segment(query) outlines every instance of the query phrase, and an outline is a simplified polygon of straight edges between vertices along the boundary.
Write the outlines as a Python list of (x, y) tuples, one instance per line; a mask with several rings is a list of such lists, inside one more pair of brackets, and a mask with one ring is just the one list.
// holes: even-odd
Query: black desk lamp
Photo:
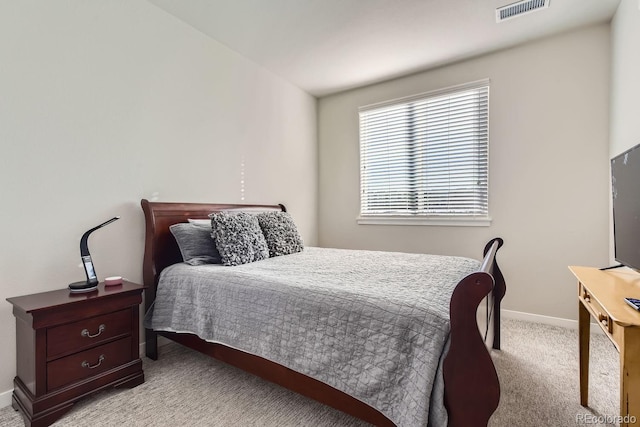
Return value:
[(121, 217), (117, 216), (85, 232), (82, 236), (80, 242), (80, 252), (87, 279), (86, 281), (75, 282), (68, 285), (71, 292), (89, 292), (96, 289), (99, 282), (91, 258), (88, 247), (88, 237), (92, 232), (109, 224), (119, 219)]

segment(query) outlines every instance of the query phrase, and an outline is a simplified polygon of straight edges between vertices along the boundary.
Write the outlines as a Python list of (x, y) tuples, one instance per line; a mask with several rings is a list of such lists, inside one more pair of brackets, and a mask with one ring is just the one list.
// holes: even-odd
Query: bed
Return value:
[[(494, 256), (504, 242), (497, 237), (486, 244), (482, 262), (456, 257), (318, 248), (306, 248), (298, 253), (271, 258), (230, 268), (218, 265), (187, 266), (169, 227), (189, 220), (206, 219), (210, 213), (231, 210), (275, 211), (286, 212), (284, 205), (252, 205), (149, 202), (142, 199), (146, 228), (143, 274), (146, 287), (146, 354), (154, 361), (158, 356), (157, 337), (162, 336), (376, 425), (486, 426), (499, 401), (500, 390), (497, 376), (488, 348), (500, 349), (500, 303), (507, 287)], [(478, 307), (482, 303), (486, 323), (480, 331), (478, 324)], [(354, 278), (352, 285), (345, 285), (348, 277)], [(201, 319), (193, 326), (191, 317)]]

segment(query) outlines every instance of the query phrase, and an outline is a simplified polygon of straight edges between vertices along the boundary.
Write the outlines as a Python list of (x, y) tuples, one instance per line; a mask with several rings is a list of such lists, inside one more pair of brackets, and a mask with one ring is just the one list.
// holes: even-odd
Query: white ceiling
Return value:
[(610, 20), (621, 0), (550, 0), (550, 7), (499, 23), (495, 22), (495, 9), (513, 2), (513, 0), (186, 0), (148, 0), (152, 3), (249, 59), (261, 65), (313, 95), (321, 96), (424, 70), (583, 26)]

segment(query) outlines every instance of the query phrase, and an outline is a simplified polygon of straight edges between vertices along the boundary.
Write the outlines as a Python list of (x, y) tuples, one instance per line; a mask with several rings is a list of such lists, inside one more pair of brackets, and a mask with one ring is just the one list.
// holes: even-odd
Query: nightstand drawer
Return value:
[(612, 338), (614, 325), (608, 313), (597, 301), (584, 286), (580, 282), (579, 287), (579, 296), (591, 314), (598, 322), (604, 332), (608, 334), (610, 338)]
[(119, 340), (47, 363), (47, 388), (49, 391), (63, 386), (101, 373), (128, 362), (132, 360), (131, 338), (127, 337)]
[(132, 323), (132, 316), (130, 308), (120, 311), (86, 319), (76, 322), (47, 329), (47, 360), (52, 360), (63, 355), (73, 353), (102, 343), (115, 337), (127, 335), (131, 333)]

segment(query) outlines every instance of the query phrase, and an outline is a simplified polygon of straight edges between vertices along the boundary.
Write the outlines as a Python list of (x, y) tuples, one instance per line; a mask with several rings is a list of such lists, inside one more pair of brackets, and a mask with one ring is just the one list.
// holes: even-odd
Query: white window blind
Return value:
[(486, 80), (439, 91), (366, 107), (360, 108), (361, 208), (361, 218), (374, 217), (466, 218), (488, 219), (488, 110), (489, 82)]

